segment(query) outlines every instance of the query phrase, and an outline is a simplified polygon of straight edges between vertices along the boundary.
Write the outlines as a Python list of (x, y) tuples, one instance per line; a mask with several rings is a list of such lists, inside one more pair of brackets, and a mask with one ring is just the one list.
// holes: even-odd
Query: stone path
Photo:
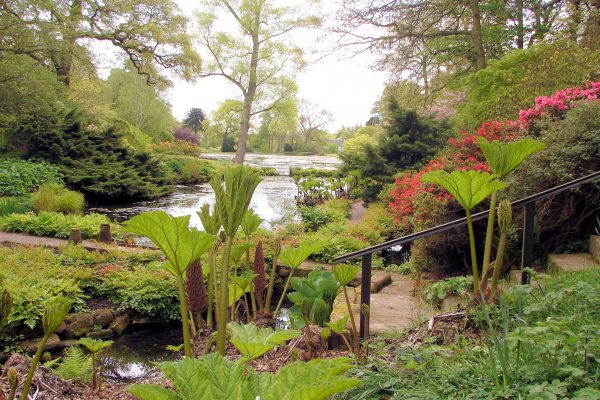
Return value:
[(354, 201), (352, 204), (351, 213), (350, 211), (349, 225), (353, 225), (359, 222), (363, 218), (365, 211), (366, 213), (366, 209), (363, 205), (363, 203), (360, 199), (359, 201)]
[[(57, 249), (65, 247), (68, 245), (68, 240), (55, 238), (41, 237), (18, 233), (4, 232), (0, 231), (0, 244), (6, 246), (40, 246), (53, 249)], [(127, 252), (143, 252), (149, 250), (149, 249), (138, 247), (130, 247), (106, 244), (90, 240), (83, 240), (82, 244), (84, 248), (90, 251), (106, 252), (112, 250)]]

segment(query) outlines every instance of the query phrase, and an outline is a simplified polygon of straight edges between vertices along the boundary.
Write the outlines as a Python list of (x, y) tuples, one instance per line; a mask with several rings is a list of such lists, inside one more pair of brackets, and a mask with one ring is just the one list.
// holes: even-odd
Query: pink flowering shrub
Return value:
[(447, 207), (452, 201), (451, 196), (440, 188), (421, 183), (420, 178), (425, 173), (437, 170), (445, 170), (449, 172), (456, 170), (469, 170), (488, 171), (489, 168), (476, 142), (478, 137), (483, 137), (490, 141), (497, 140), (507, 142), (516, 140), (531, 132), (534, 128), (535, 122), (543, 118), (551, 117), (557, 119), (562, 119), (568, 110), (576, 106), (579, 102), (599, 99), (600, 93), (600, 82), (588, 82), (584, 86), (561, 90), (550, 96), (542, 96), (535, 99), (535, 107), (520, 111), (517, 121), (486, 121), (475, 133), (463, 132), (456, 138), (449, 139), (448, 145), (438, 156), (433, 159), (420, 171), (404, 171), (397, 176), (390, 193), (391, 200), (388, 205), (395, 217), (395, 221), (404, 231), (412, 231), (416, 226), (421, 227), (431, 226), (436, 222), (431, 211), (419, 207), (419, 199), (423, 193), (427, 193), (430, 199), (435, 199), (441, 207)]

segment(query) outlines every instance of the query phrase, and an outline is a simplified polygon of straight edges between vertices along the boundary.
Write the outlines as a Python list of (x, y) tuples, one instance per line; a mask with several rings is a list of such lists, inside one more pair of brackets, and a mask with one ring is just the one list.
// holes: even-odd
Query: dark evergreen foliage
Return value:
[(204, 111), (200, 108), (193, 108), (189, 110), (184, 119), (182, 125), (185, 128), (189, 128), (193, 130), (195, 134), (202, 130), (203, 130), (202, 123), (206, 117)]
[(83, 193), (88, 201), (98, 203), (141, 200), (159, 197), (168, 193), (172, 190), (164, 169), (160, 162), (145, 152), (137, 151), (124, 145), (122, 134), (113, 128), (103, 131), (98, 130), (94, 127), (83, 128), (80, 116), (74, 112), (66, 116), (64, 125), (35, 134), (29, 140), (29, 158), (42, 159), (59, 166), (68, 186)]
[(443, 131), (449, 127), (445, 124), (441, 124), (430, 119), (418, 116), (416, 111), (402, 109), (395, 98), (389, 98), (385, 114), (385, 127), (387, 135), (382, 138), (379, 144), (381, 156), (387, 160), (389, 166), (394, 168), (397, 172), (402, 170), (421, 167), (424, 163), (428, 161), (443, 144)]
[(223, 152), (235, 152), (235, 142), (234, 138), (229, 136), (225, 136), (222, 143), (221, 150)]

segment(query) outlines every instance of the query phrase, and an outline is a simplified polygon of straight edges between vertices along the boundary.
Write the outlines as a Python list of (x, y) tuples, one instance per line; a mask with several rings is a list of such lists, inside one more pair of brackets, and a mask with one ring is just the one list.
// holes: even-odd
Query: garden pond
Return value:
[[(262, 218), (266, 221), (263, 227), (276, 226), (282, 224), (294, 217), (297, 187), (290, 176), (290, 168), (305, 168), (334, 169), (342, 162), (335, 156), (302, 156), (251, 154), (246, 154), (246, 165), (275, 168), (279, 176), (265, 177), (255, 191), (250, 207)], [(202, 229), (200, 221), (196, 213), (204, 203), (214, 204), (214, 194), (209, 183), (194, 185), (178, 185), (172, 194), (155, 200), (139, 202), (122, 205), (114, 205), (88, 208), (88, 211), (104, 214), (117, 221), (123, 221), (146, 211), (163, 210), (174, 216), (190, 215), (190, 225)], [(203, 157), (224, 160), (233, 160), (233, 155), (226, 153), (202, 154)]]

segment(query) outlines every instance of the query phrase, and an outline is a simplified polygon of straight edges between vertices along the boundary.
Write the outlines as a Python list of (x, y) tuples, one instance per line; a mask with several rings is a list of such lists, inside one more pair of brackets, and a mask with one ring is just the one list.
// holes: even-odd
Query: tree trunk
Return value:
[(569, 0), (568, 9), (569, 17), (568, 30), (570, 39), (574, 42), (577, 42), (579, 36), (578, 33), (582, 22), (581, 1), (579, 0)]
[(471, 10), (472, 16), (471, 15), (472, 21), (471, 38), (475, 53), (475, 62), (477, 70), (484, 69), (486, 66), (485, 49), (484, 51), (483, 43), (481, 25), (481, 18), (479, 4), (479, 0), (469, 0), (469, 6)]
[(82, 18), (82, 0), (75, 0), (71, 5), (67, 21), (64, 25), (59, 27), (60, 33), (60, 44), (50, 51), (50, 57), (54, 66), (57, 75), (68, 87), (70, 84), (74, 53), (76, 43), (78, 26)]
[(520, 50), (524, 48), (524, 27), (523, 4), (523, 0), (516, 0), (515, 5), (516, 9), (517, 27), (517, 46)]
[(260, 43), (259, 44), (258, 33), (257, 31), (252, 34), (252, 41), (253, 43), (251, 59), (249, 75), (248, 89), (244, 97), (244, 103), (240, 127), (240, 132), (236, 154), (234, 162), (243, 165), (246, 151), (246, 146), (250, 124), (251, 111), (257, 88), (257, 77), (258, 59)]
[(589, 16), (587, 20), (584, 33), (582, 42), (591, 50), (596, 50), (600, 49), (600, 0), (590, 0), (590, 5)]

